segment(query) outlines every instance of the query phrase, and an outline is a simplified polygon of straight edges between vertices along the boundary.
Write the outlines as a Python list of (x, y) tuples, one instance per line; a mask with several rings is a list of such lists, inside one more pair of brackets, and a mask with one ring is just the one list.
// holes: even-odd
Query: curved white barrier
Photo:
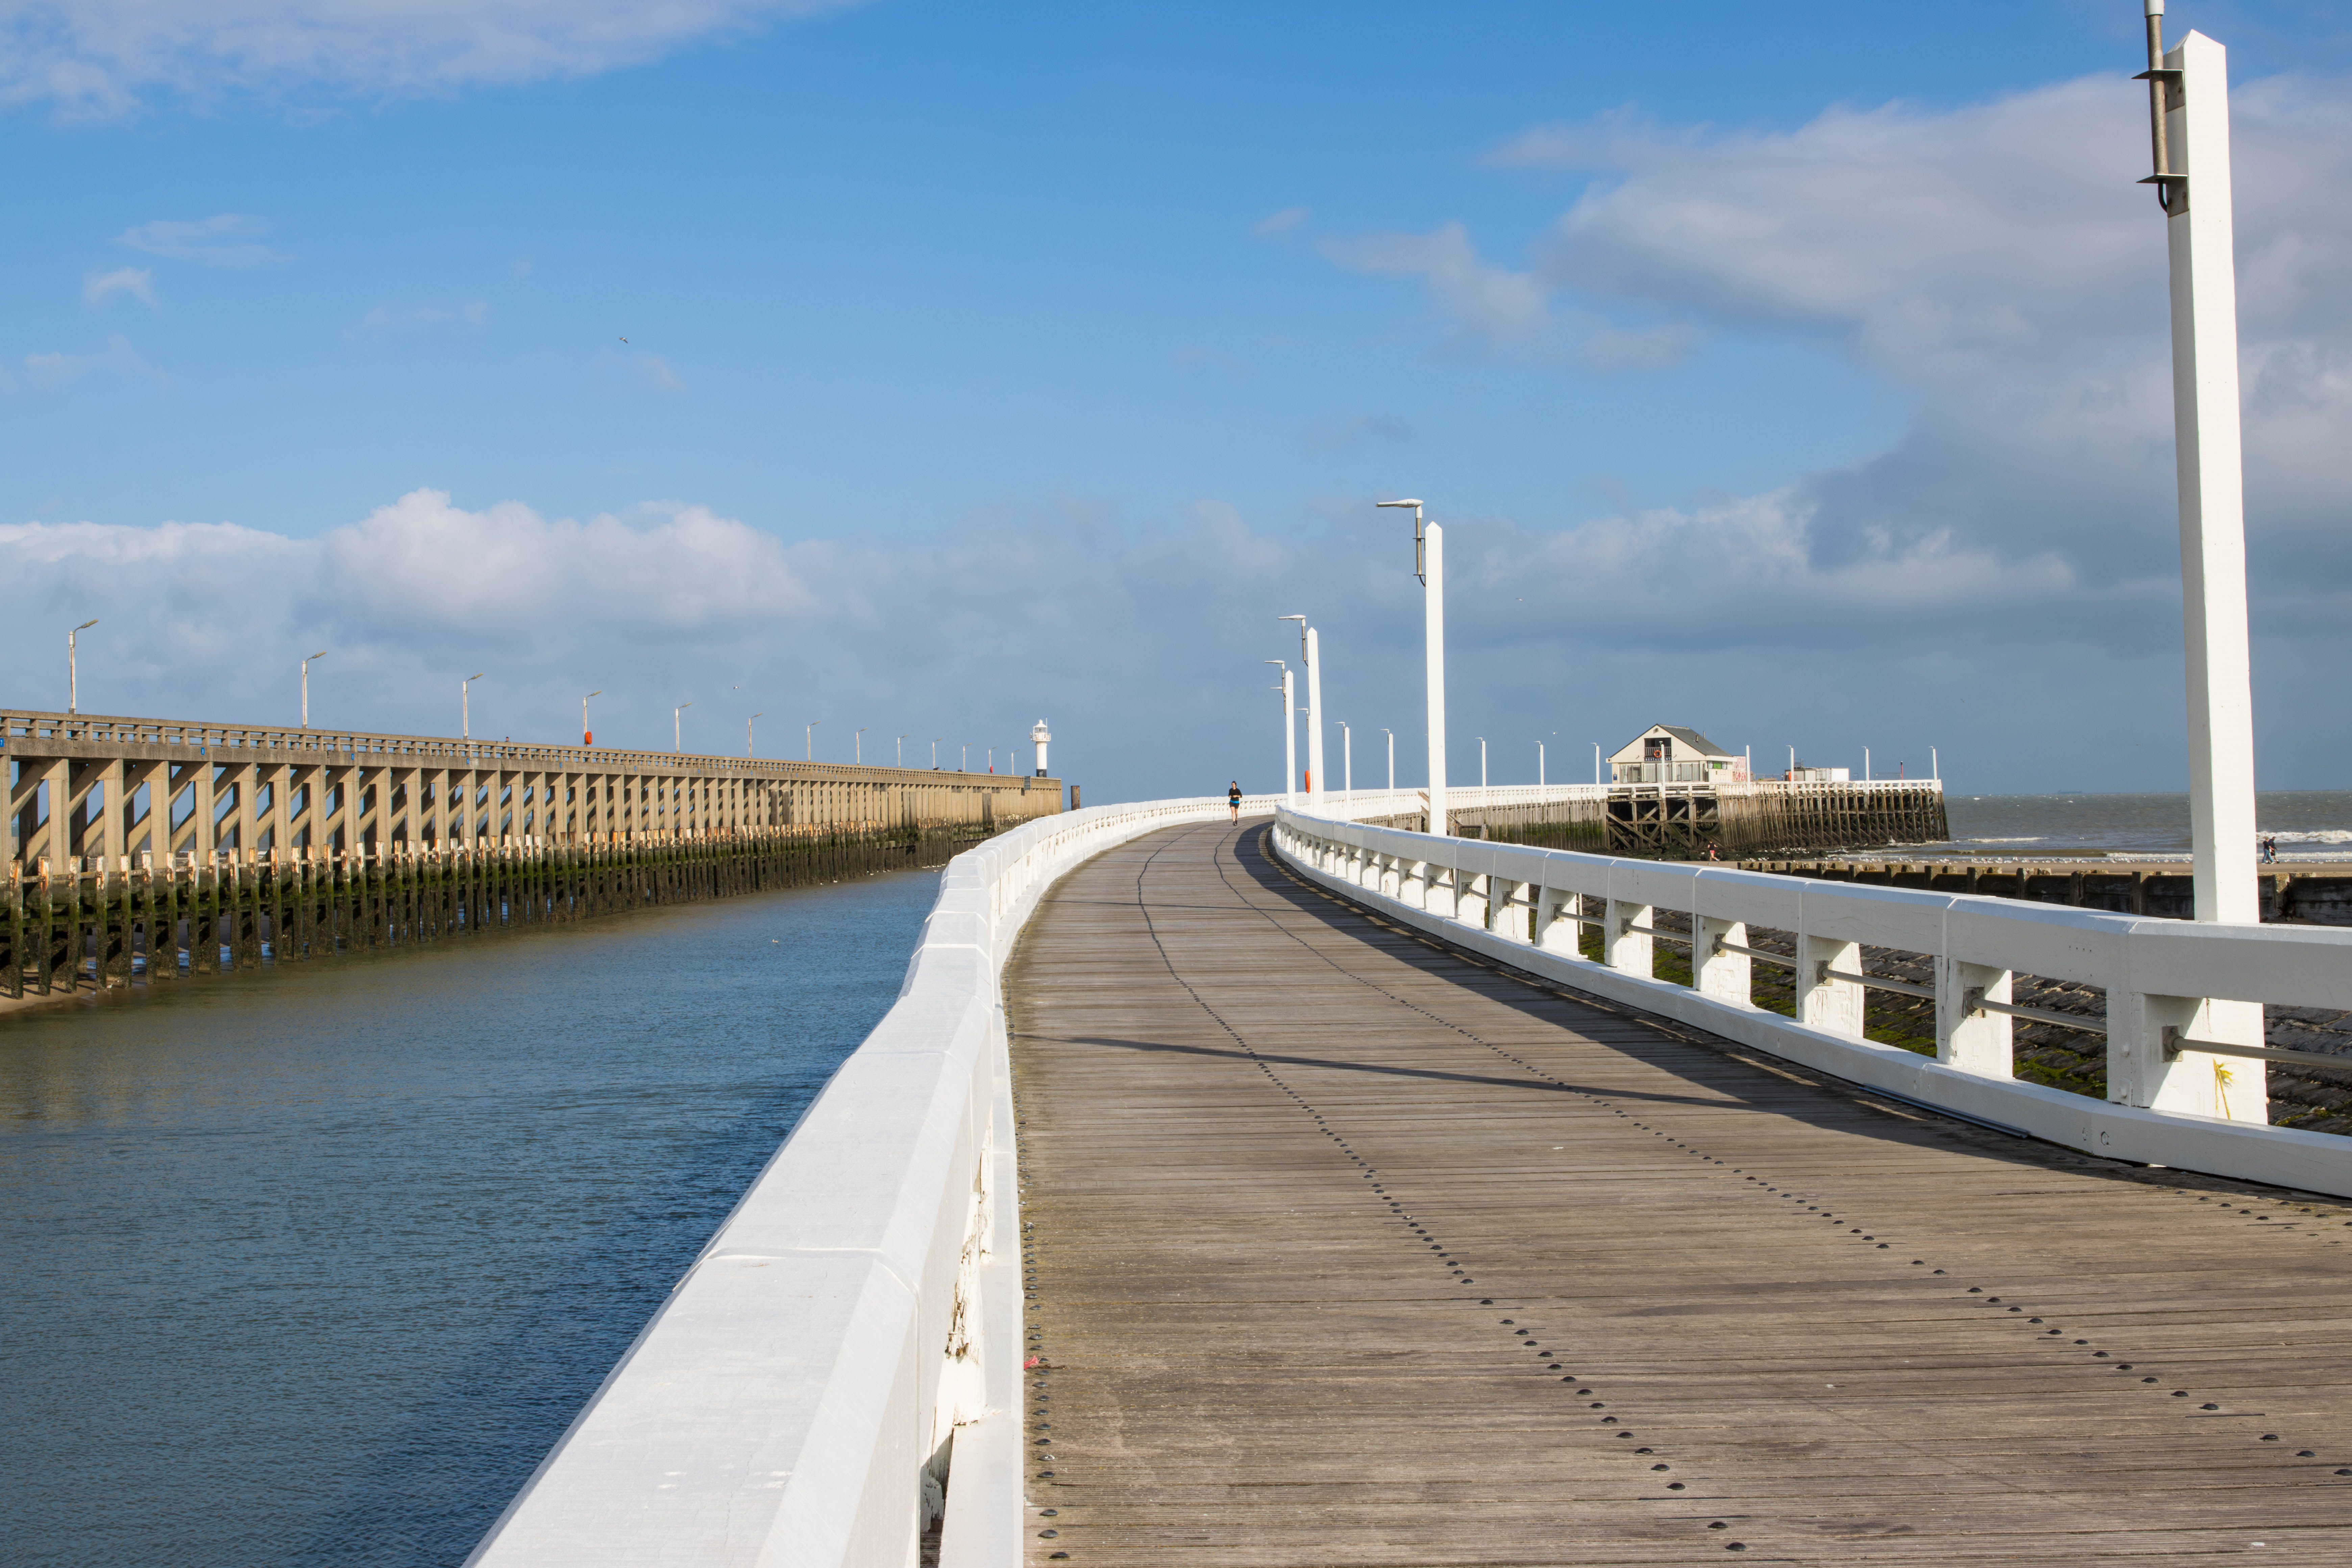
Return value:
[[(1227, 802), (1213, 797), (1089, 808), (1024, 825), (951, 860), (895, 1005), (824, 1089), (604, 1384), (468, 1561), (484, 1568), (577, 1568), (595, 1564), (793, 1564), (794, 1568), (908, 1568), (939, 1474), (948, 1471), (942, 1561), (947, 1568), (1017, 1568), (1023, 1555), (1019, 1398), (1021, 1309), (1012, 1110), (999, 973), (1023, 923), (1054, 879), (1104, 848), (1167, 826), (1223, 820)], [(1274, 803), (1256, 795), (1243, 809), (1262, 816)]]
[[(1464, 947), (1874, 1088), (2098, 1154), (2352, 1197), (2352, 1138), (2266, 1126), (2262, 1004), (2352, 1009), (2352, 930), (2150, 920), (1991, 898), (1946, 895), (1430, 836), (1285, 809), (1276, 813), (1276, 850), (1306, 875)], [(2011, 978), (2021, 973), (2105, 988), (2109, 1102), (2015, 1079), (2011, 1046)], [(1927, 991), (1864, 972), (1864, 944), (1934, 957), (1937, 1054), (1934, 1058), (1863, 1038), (1864, 989)], [(1753, 1005), (1749, 965), (1769, 956), (1747, 950), (1748, 924), (1795, 934), (1796, 1019)], [(1654, 979), (1651, 944), (1662, 939), (1690, 942), (1695, 984)], [(1578, 932), (1587, 923), (1602, 927), (1604, 962), (1581, 957)], [(1688, 936), (1656, 931), (1655, 910), (1688, 915)]]

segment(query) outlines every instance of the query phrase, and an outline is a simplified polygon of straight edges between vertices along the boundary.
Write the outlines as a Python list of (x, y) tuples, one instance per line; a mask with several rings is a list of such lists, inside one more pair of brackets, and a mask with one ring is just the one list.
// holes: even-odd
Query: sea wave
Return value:
[(2048, 836), (2028, 836), (2012, 837), (1971, 837), (1959, 842), (1984, 844), (2022, 843), (2043, 842)]
[(2305, 831), (2281, 830), (2266, 835), (2283, 843), (2308, 843), (2338, 844), (2352, 843), (2352, 830), (2337, 829), (2321, 829)]

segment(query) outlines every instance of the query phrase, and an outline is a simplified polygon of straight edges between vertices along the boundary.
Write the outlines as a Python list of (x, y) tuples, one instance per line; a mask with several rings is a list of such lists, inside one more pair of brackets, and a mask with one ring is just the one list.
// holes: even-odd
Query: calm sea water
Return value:
[[(1952, 841), (1929, 847), (1946, 852), (2003, 857), (2100, 855), (2140, 860), (2187, 859), (2190, 851), (2189, 805), (2186, 795), (2077, 794), (2025, 795), (1948, 795), (1947, 805)], [(2257, 797), (2260, 831), (2275, 837), (2281, 858), (2352, 860), (2352, 791), (2263, 793)]]
[(162, 986), (121, 999), (0, 1016), (0, 1563), (37, 1565), (449, 1564), (461, 1560), (600, 1381), (835, 1068), (888, 1007), (937, 886), (936, 873), (912, 873), (349, 960)]

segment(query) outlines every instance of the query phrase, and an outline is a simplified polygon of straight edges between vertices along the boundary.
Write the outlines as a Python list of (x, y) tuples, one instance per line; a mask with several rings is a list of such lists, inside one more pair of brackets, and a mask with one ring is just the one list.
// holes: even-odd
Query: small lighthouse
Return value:
[(1042, 778), (1048, 776), (1047, 750), (1051, 737), (1046, 721), (1042, 719), (1033, 727), (1031, 738), (1035, 747), (1035, 776)]

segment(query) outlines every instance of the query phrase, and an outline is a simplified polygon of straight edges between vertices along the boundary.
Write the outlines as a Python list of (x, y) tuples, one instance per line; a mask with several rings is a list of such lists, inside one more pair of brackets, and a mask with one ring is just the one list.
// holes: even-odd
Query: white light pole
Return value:
[[(2167, 217), (2179, 522), (2181, 552), (2195, 921), (2252, 925), (2260, 920), (2247, 603), (2230, 123), (2225, 48), (2193, 30), (2168, 53), (2162, 43), (2163, 0), (2145, 0), (2154, 172), (2148, 177)], [(2127, 1103), (2264, 1122), (2269, 1113), (2262, 1068), (2189, 1050), (2168, 1063), (2158, 1038), (2140, 1037), (2126, 1047), (2129, 1073), (2109, 1091)], [(2157, 1037), (2160, 1024), (2177, 1026), (2181, 1036), (2252, 1047), (2265, 1040), (2262, 1005), (2232, 1000), (2205, 1000), (2152, 1016), (2132, 1034)]]
[(823, 721), (808, 721), (804, 733), (804, 760), (813, 761), (813, 729)]
[(1320, 805), (1323, 789), (1324, 772), (1319, 699), (1319, 637), (1317, 630), (1307, 625), (1305, 616), (1284, 616), (1278, 619), (1298, 621), (1302, 643), (1302, 660), (1307, 686), (1307, 766), (1306, 782), (1308, 805), (1311, 810)]
[(589, 724), (589, 700), (594, 696), (602, 694), (602, 688), (583, 696), (582, 700), (583, 707), (583, 746), (593, 744), (593, 732)]
[(1296, 749), (1296, 718), (1293, 702), (1293, 677), (1285, 660), (1269, 659), (1263, 662), (1276, 666), (1281, 671), (1280, 683), (1274, 688), (1282, 697), (1285, 725), (1285, 779), (1284, 789), (1286, 803), (1295, 808), (1298, 805)]
[(1546, 769), (1545, 742), (1538, 741), (1538, 785), (1541, 789), (1546, 784)]
[(935, 738), (931, 744), (931, 763), (932, 771), (938, 771), (938, 746), (943, 739), (944, 738)]
[(1602, 763), (1601, 746), (1600, 742), (1594, 742), (1594, 784), (1598, 786), (1602, 781)]
[(908, 736), (903, 734), (896, 739), (896, 766), (903, 769), (903, 742)]
[(2242, 479), (2226, 50), (2193, 30), (2169, 54), (2162, 51), (2162, 0), (2147, 0), (2154, 174), (2149, 177), (2167, 212), (2179, 527), (2183, 571), (2195, 920), (2253, 923), (2259, 920), (2248, 633), (2244, 571)]
[(1872, 774), (1869, 748), (1864, 747), (1864, 782), (1870, 782)]
[(300, 693), (301, 728), (309, 729), (308, 673), (310, 663), (318, 658), (325, 657), (327, 650), (321, 650), (305, 658), (301, 662), (300, 676)]
[(682, 753), (682, 713), (684, 707), (694, 705), (690, 700), (674, 707), (674, 752)]
[(79, 631), (99, 624), (98, 619), (94, 618), (70, 630), (68, 636), (68, 714), (78, 714), (78, 636)]
[(1480, 762), (1480, 775), (1482, 791), (1487, 787), (1487, 753), (1486, 742), (1484, 737), (1478, 737)]
[(854, 732), (854, 758), (856, 764), (862, 766), (862, 736), (865, 731), (865, 727), (861, 727)]
[(1931, 746), (1931, 777), (1939, 782), (1940, 778), (1939, 762), (1936, 746)]
[(969, 743), (963, 743), (961, 748), (960, 758), (960, 772), (968, 773), (969, 752), (970, 748)]
[(751, 714), (747, 720), (747, 758), (755, 756), (755, 726), (757, 717), (764, 716), (763, 711)]
[(1387, 738), (1387, 791), (1391, 796), (1395, 794), (1394, 764), (1394, 733), (1392, 729), (1384, 729), (1382, 732)]
[(1378, 502), (1377, 506), (1413, 510), (1416, 550), (1416, 574), (1424, 586), (1424, 624), (1428, 749), (1429, 831), (1441, 836), (1451, 832), (1446, 794), (1444, 619), (1443, 534), (1441, 526), (1423, 522), (1423, 501), (1416, 498)]
[(1342, 730), (1343, 741), (1343, 802), (1352, 803), (1352, 770), (1351, 731), (1346, 721), (1336, 721)]
[(470, 740), (470, 709), (469, 688), (472, 680), (487, 678), (484, 672), (477, 672), (461, 682), (461, 738)]

